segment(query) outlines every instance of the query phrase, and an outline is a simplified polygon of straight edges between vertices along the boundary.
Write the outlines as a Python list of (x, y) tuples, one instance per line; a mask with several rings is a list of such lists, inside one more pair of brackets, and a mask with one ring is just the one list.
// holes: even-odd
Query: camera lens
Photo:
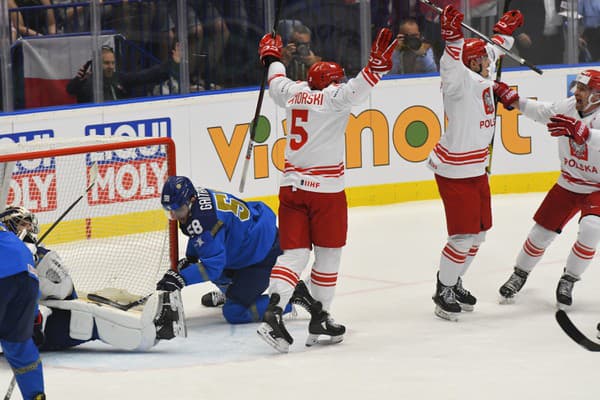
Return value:
[(422, 41), (420, 37), (416, 36), (405, 36), (404, 42), (405, 46), (414, 51), (419, 50), (422, 44)]
[(304, 57), (309, 55), (310, 53), (310, 49), (309, 44), (305, 43), (297, 43), (296, 46), (296, 52), (299, 56)]

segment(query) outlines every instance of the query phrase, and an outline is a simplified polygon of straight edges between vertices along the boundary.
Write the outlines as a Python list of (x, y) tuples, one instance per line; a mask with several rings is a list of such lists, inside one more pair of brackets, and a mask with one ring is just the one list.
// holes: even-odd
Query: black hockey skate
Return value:
[(572, 305), (572, 291), (575, 283), (580, 279), (568, 273), (563, 274), (558, 283), (556, 291), (557, 307), (563, 310), (567, 308)]
[(157, 330), (156, 335), (157, 339), (169, 340), (177, 336), (186, 337), (187, 333), (185, 322), (185, 317), (183, 311), (183, 307), (179, 291), (174, 292), (158, 292), (159, 299), (158, 312), (154, 320), (155, 325)]
[(438, 317), (451, 321), (457, 321), (458, 319), (457, 314), (461, 312), (461, 307), (456, 298), (455, 290), (456, 286), (445, 286), (440, 282), (438, 276), (436, 287), (436, 292), (432, 298), (435, 304), (436, 304), (435, 313)]
[(467, 311), (469, 312), (474, 310), (474, 305), (476, 304), (477, 300), (469, 291), (462, 286), (462, 280), (459, 276), (457, 283), (454, 288), (455, 297), (460, 306), (462, 311)]
[(342, 324), (336, 324), (327, 311), (323, 310), (321, 301), (315, 301), (310, 308), (311, 315), (311, 319), (309, 323), (309, 334), (305, 345), (309, 347), (321, 342), (318, 340), (320, 335), (325, 335), (330, 336), (330, 340), (322, 343), (331, 344), (340, 343), (343, 339), (346, 329)]
[(500, 300), (500, 304), (510, 304), (514, 303), (514, 298), (517, 293), (521, 290), (525, 283), (527, 279), (529, 273), (517, 267), (514, 267), (514, 271), (506, 282), (500, 287), (499, 292), (501, 296)]
[(216, 307), (220, 306), (224, 304), (226, 300), (226, 296), (220, 291), (216, 290), (218, 291), (212, 291), (203, 295), (201, 299), (201, 302), (203, 306), (208, 307)]
[(281, 307), (277, 306), (279, 302), (280, 298), (279, 294), (273, 293), (270, 298), (269, 304), (264, 314), (262, 322), (257, 331), (258, 335), (270, 345), (278, 351), (282, 353), (287, 353), (289, 350), (289, 346), (293, 343), (293, 339), (285, 327), (282, 316), (283, 311)]
[(297, 284), (290, 300), (291, 304), (297, 305), (303, 308), (308, 312), (311, 313), (311, 308), (316, 302), (316, 301), (309, 292), (308, 288), (305, 283), (300, 279)]

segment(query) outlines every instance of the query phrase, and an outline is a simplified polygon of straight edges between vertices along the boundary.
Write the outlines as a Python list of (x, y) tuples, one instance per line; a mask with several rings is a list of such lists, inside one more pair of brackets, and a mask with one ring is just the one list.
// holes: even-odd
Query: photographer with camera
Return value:
[(311, 48), (311, 32), (309, 28), (299, 22), (292, 25), (292, 29), (288, 43), (282, 50), (282, 56), (281, 61), (286, 66), (287, 76), (293, 80), (306, 80), (308, 71), (311, 66), (317, 62), (321, 61), (321, 57), (316, 55)]
[(392, 69), (390, 73), (394, 74), (429, 73), (438, 71), (438, 67), (436, 64), (431, 44), (424, 40), (420, 32), (416, 19), (408, 18), (399, 22), (399, 31), (397, 35), (398, 45), (392, 57), (393, 65)]
[[(175, 42), (172, 49), (170, 59), (152, 67), (132, 72), (120, 72), (116, 70), (116, 58), (113, 48), (106, 46), (102, 46), (101, 53), (103, 80), (103, 101), (111, 101), (133, 97), (132, 92), (135, 87), (143, 85), (155, 85), (167, 80), (171, 77), (178, 78), (179, 74), (180, 52), (180, 46), (178, 42)], [(92, 63), (90, 59), (80, 68), (76, 76), (69, 81), (66, 87), (67, 93), (76, 97), (78, 103), (89, 103), (94, 101), (92, 71), (91, 69)]]

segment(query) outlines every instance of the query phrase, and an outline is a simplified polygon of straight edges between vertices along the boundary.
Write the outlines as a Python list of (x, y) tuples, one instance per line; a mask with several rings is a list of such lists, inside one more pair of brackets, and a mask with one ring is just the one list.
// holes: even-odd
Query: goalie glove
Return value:
[(456, 41), (464, 37), (461, 24), (464, 18), (464, 15), (452, 5), (447, 5), (444, 9), (441, 15), (440, 21), (441, 29), (441, 34), (442, 38), (446, 41)]
[(494, 93), (497, 98), (503, 105), (507, 110), (512, 110), (514, 107), (511, 105), (519, 100), (519, 96), (517, 92), (511, 88), (505, 83), (500, 81), (495, 81), (493, 85), (493, 89)]
[(392, 34), (391, 30), (387, 28), (383, 28), (379, 32), (374, 42), (373, 42), (367, 66), (371, 71), (384, 75), (392, 69), (392, 55), (394, 50), (396, 49), (398, 40), (396, 39), (390, 43), (390, 39), (392, 38)]
[(514, 33), (515, 30), (523, 25), (524, 20), (523, 16), (519, 10), (510, 10), (505, 13), (498, 22), (494, 25), (493, 32), (510, 36)]
[(162, 279), (157, 283), (156, 290), (161, 291), (165, 291), (172, 292), (177, 290), (181, 290), (186, 285), (185, 281), (181, 275), (177, 272), (172, 270), (168, 270), (164, 275)]
[(581, 121), (565, 115), (558, 114), (550, 118), (551, 123), (546, 124), (551, 135), (555, 137), (562, 136), (566, 136), (572, 138), (579, 146), (585, 143), (589, 137), (589, 128)]

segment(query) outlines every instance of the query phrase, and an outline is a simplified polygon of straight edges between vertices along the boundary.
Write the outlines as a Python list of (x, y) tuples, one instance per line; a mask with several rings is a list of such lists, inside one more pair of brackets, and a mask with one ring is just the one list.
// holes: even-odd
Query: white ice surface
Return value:
[[(344, 342), (337, 345), (305, 348), (307, 314), (286, 323), (295, 340), (288, 355), (278, 354), (256, 335), (257, 324), (231, 326), (224, 322), (219, 310), (203, 308), (200, 302), (201, 295), (213, 287), (208, 283), (185, 288), (183, 292), (189, 331), (188, 339), (162, 342), (148, 353), (132, 353), (116, 351), (101, 343), (90, 343), (66, 352), (42, 354), (48, 399), (323, 399), (486, 399), (600, 399), (600, 354), (585, 351), (569, 339), (554, 321), (555, 302), (554, 291), (577, 230), (576, 221), (572, 221), (549, 249), (513, 305), (499, 305), (497, 290), (511, 273), (515, 258), (532, 224), (531, 217), (544, 194), (497, 196), (493, 197), (494, 225), (463, 282), (478, 298), (475, 312), (462, 314), (458, 323), (443, 321), (434, 316), (432, 298), (440, 252), (446, 237), (441, 201), (409, 203), (387, 206), (350, 209), (349, 243), (344, 252), (333, 316), (349, 328)], [(588, 336), (595, 337), (595, 325), (600, 319), (600, 273), (597, 258), (575, 288), (571, 317)], [(0, 395), (11, 377), (7, 364), (0, 359)]]

